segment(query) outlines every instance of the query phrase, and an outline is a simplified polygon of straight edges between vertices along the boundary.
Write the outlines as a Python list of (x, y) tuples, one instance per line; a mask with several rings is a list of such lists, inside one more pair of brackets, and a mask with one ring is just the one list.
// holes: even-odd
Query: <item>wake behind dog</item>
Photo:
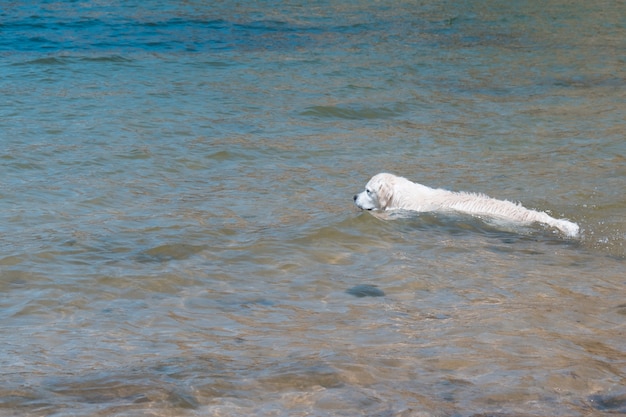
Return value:
[(483, 218), (503, 221), (514, 224), (527, 225), (538, 223), (554, 227), (568, 237), (577, 237), (579, 233), (579, 226), (575, 223), (565, 219), (556, 219), (544, 212), (528, 209), (519, 204), (504, 200), (495, 199), (482, 194), (449, 191), (444, 189), (434, 189), (388, 173), (380, 173), (371, 178), (364, 191), (354, 196), (356, 206), (364, 210), (407, 210), (421, 212), (433, 212), (442, 211), (463, 213)]

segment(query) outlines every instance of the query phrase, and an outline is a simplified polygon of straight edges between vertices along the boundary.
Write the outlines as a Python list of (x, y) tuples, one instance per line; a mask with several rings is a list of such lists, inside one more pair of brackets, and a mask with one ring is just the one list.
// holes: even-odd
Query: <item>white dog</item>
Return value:
[(556, 228), (569, 237), (576, 237), (579, 233), (579, 225), (564, 219), (556, 219), (545, 213), (528, 209), (519, 204), (508, 201), (494, 199), (482, 194), (449, 191), (442, 189), (435, 189), (412, 182), (405, 178), (386, 173), (380, 173), (371, 178), (363, 192), (354, 196), (354, 203), (363, 210), (392, 210), (396, 209), (423, 212), (448, 211), (464, 213), (488, 219), (498, 220), (521, 225), (529, 225), (536, 222), (548, 225)]

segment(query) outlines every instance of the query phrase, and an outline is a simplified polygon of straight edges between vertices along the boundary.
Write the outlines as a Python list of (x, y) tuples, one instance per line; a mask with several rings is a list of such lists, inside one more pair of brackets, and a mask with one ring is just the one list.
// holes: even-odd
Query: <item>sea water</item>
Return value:
[[(626, 199), (623, 194), (626, 177), (626, 7), (622, 2), (600, 1), (314, 1), (310, 2), (106, 1), (4, 2), (0, 8), (0, 321), (0, 416), (295, 416), (611, 416), (626, 412)], [(484, 193), (578, 222), (582, 236), (571, 240), (541, 226), (503, 231), (478, 219), (428, 213), (388, 218), (356, 209), (351, 198), (378, 171), (392, 172), (433, 187)]]

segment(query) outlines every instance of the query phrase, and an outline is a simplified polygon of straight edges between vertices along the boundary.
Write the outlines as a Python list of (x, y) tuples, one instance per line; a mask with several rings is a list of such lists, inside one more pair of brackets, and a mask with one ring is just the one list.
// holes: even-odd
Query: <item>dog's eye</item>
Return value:
[(371, 195), (372, 191), (370, 189), (366, 189), (366, 193), (369, 195)]

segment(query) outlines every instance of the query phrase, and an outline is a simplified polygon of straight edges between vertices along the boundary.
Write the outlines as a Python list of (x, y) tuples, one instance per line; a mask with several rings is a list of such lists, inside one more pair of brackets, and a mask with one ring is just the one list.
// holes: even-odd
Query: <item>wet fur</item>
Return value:
[(354, 196), (355, 203), (359, 208), (367, 210), (394, 210), (398, 209), (422, 212), (451, 211), (524, 225), (529, 225), (537, 222), (557, 228), (568, 237), (576, 237), (579, 233), (579, 225), (564, 219), (555, 219), (546, 213), (525, 208), (521, 204), (508, 201), (495, 199), (483, 194), (450, 191), (442, 189), (434, 189), (388, 173), (381, 173), (376, 175), (367, 183), (365, 191)]

